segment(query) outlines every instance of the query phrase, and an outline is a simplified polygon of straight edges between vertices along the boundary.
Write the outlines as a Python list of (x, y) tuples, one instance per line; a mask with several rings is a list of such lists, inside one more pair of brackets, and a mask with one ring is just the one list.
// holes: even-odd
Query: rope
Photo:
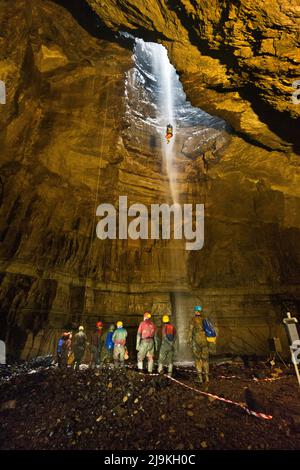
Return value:
[[(195, 392), (215, 399), (229, 404), (237, 406), (242, 409), (248, 414), (261, 419), (268, 420), (272, 420), (273, 416), (265, 414), (266, 413), (256, 412), (248, 408), (245, 403), (237, 402), (232, 400), (226, 399), (217, 395), (206, 392), (190, 386), (176, 379), (169, 375), (165, 375), (168, 379), (190, 390)], [(141, 371), (136, 372), (141, 375), (154, 376), (158, 376), (161, 374), (155, 373), (148, 373), (146, 374)], [(135, 366), (127, 365), (128, 368), (132, 368)]]
[(237, 402), (206, 392), (200, 390), (190, 386), (168, 375), (166, 377), (170, 380), (188, 389), (196, 392), (203, 395), (213, 398), (217, 400), (237, 406), (244, 410), (248, 414), (264, 420), (272, 420), (272, 415), (269, 415), (251, 410), (245, 405), (247, 404)]
[[(105, 110), (102, 128), (102, 135), (99, 155), (98, 160), (98, 171), (96, 191), (94, 206), (92, 228), (90, 238), (90, 243), (86, 273), (85, 285), (84, 308), (86, 308), (86, 303), (87, 297), (86, 292), (87, 286), (87, 282), (91, 259), (93, 239), (93, 236), (95, 228), (96, 210), (99, 192), (100, 180), (101, 168), (101, 164), (103, 153), (104, 137), (107, 118), (108, 99), (110, 87), (107, 85), (106, 97), (105, 102)], [(95, 71), (94, 84), (93, 88), (95, 96), (96, 73)]]
[(271, 382), (283, 379), (284, 377), (285, 376), (282, 376), (278, 377), (273, 377), (262, 379), (253, 378), (253, 381), (258, 382)]

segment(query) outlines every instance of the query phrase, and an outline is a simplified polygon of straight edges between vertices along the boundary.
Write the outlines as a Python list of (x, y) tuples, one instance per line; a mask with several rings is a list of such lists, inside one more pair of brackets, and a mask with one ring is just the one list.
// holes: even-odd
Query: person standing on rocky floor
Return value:
[(64, 337), (65, 333), (63, 333), (63, 334), (59, 339), (57, 345), (57, 359), (58, 367), (61, 368), (62, 362), (62, 349), (64, 341)]
[(94, 332), (92, 333), (91, 344), (91, 349), (90, 368), (92, 368), (93, 369), (100, 364), (100, 357), (103, 346), (103, 325), (102, 321), (98, 321), (96, 324), (96, 328)]
[(137, 357), (138, 361), (138, 369), (142, 371), (143, 369), (143, 362), (146, 357), (148, 361), (148, 372), (152, 374), (154, 362), (154, 356), (155, 352), (158, 348), (157, 328), (151, 320), (151, 315), (149, 312), (145, 312), (143, 321), (140, 323), (137, 334), (136, 346), (136, 350), (138, 351)]
[(68, 358), (71, 352), (71, 342), (72, 334), (69, 332), (64, 332), (58, 343), (57, 355), (58, 361), (58, 367), (61, 368), (67, 368), (68, 362)]
[(174, 326), (170, 323), (170, 319), (168, 315), (164, 315), (162, 319), (163, 323), (161, 334), (162, 334), (162, 339), (159, 353), (158, 366), (158, 373), (163, 373), (164, 366), (168, 366), (168, 375), (171, 376), (172, 374), (176, 337), (176, 330)]
[(62, 350), (63, 352), (63, 368), (67, 368), (68, 364), (68, 359), (72, 352), (72, 333), (70, 332), (66, 333), (65, 334), (65, 338)]
[(113, 356), (114, 362), (115, 367), (121, 366), (122, 368), (124, 365), (125, 357), (126, 345), (127, 331), (123, 326), (123, 322), (118, 320), (117, 324), (117, 328), (114, 332), (112, 338), (112, 340), (114, 344)]
[(209, 348), (207, 339), (203, 325), (202, 306), (195, 306), (194, 311), (195, 314), (191, 321), (189, 331), (189, 343), (191, 347), (195, 363), (195, 365), (198, 375), (198, 382), (203, 384), (203, 377), (205, 382), (209, 382)]
[(84, 327), (83, 326), (79, 326), (79, 332), (75, 334), (73, 343), (74, 361), (74, 369), (79, 371), (79, 367), (83, 358), (85, 351), (87, 343), (88, 345), (87, 338), (87, 337), (84, 331)]
[(115, 329), (115, 325), (111, 323), (108, 330), (104, 336), (103, 345), (101, 350), (100, 363), (100, 367), (101, 369), (104, 365), (112, 363), (113, 357), (114, 345), (113, 340), (112, 340)]

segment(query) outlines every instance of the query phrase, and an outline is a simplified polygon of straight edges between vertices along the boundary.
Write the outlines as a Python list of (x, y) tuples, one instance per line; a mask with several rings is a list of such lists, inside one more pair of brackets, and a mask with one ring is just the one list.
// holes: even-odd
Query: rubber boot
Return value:
[(158, 373), (161, 374), (163, 373), (163, 364), (159, 363), (158, 366)]
[(143, 361), (139, 361), (137, 364), (139, 370), (142, 371), (143, 369)]
[(168, 370), (168, 375), (171, 376), (172, 376), (173, 366), (172, 362), (170, 365), (169, 363)]
[(206, 373), (204, 375), (204, 380), (207, 384), (209, 381), (209, 375), (210, 374)]
[(149, 360), (148, 363), (148, 372), (150, 375), (153, 371), (154, 360), (152, 359), (153, 360)]

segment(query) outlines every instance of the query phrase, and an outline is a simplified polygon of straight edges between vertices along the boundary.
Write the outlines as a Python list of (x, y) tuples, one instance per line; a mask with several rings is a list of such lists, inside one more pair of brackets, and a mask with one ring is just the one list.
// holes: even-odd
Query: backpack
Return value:
[(216, 342), (216, 332), (212, 324), (208, 319), (204, 319), (202, 323), (203, 328), (208, 342)]
[(64, 341), (61, 337), (58, 342), (57, 349), (57, 354), (61, 354), (62, 352), (62, 347), (64, 343)]
[(105, 342), (105, 346), (108, 351), (113, 349), (114, 348), (114, 344), (112, 340), (113, 334), (114, 333), (113, 331), (109, 331), (106, 336)]
[(153, 338), (155, 334), (155, 327), (153, 323), (151, 321), (147, 320), (143, 322), (142, 335), (142, 339), (149, 338)]
[(171, 342), (173, 341), (175, 337), (175, 333), (176, 331), (173, 325), (169, 323), (165, 325), (165, 334), (167, 339)]

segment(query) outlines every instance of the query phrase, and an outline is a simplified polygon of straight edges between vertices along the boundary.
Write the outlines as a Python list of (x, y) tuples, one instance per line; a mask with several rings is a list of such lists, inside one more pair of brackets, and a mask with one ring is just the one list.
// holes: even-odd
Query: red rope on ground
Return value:
[[(244, 410), (248, 414), (264, 420), (272, 420), (273, 416), (251, 410), (247, 407), (245, 403), (241, 403), (237, 402), (206, 392), (200, 390), (196, 388), (190, 386), (168, 375), (166, 375), (167, 378), (176, 383), (188, 389), (196, 392), (203, 395), (214, 398), (214, 399), (227, 403), (237, 406)], [(155, 373), (149, 373), (145, 374), (144, 372), (138, 370), (138, 374), (152, 376), (157, 376), (161, 374)], [(134, 366), (127, 365), (130, 368)]]
[(206, 396), (211, 397), (217, 400), (225, 402), (239, 407), (243, 409), (249, 414), (261, 419), (270, 420), (273, 418), (272, 415), (267, 415), (263, 413), (255, 412), (249, 409), (246, 405), (247, 404), (237, 402), (206, 392), (200, 390), (190, 386), (172, 377), (167, 375), (166, 377), (167, 377), (172, 381), (179, 384), (184, 387), (191, 390)]

